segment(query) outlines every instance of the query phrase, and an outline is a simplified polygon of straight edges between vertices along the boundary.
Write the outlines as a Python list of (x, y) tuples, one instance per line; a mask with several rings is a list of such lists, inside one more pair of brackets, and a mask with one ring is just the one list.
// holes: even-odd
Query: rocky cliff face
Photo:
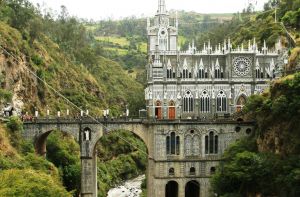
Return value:
[(24, 107), (24, 103), (31, 97), (31, 102), (36, 103), (37, 101), (37, 79), (33, 75), (29, 73), (26, 67), (27, 62), (21, 59), (19, 62), (13, 58), (4, 53), (0, 54), (0, 62), (1, 84), (1, 88), (11, 91), (13, 93), (12, 104), (16, 109), (20, 110)]
[[(100, 116), (103, 109), (110, 108), (115, 115), (119, 115), (123, 113), (126, 104), (133, 110), (138, 111), (143, 103), (143, 86), (128, 75), (118, 63), (103, 57), (99, 56), (94, 59), (94, 66), (87, 69), (86, 66), (72, 61), (69, 55), (62, 51), (58, 45), (45, 35), (40, 35), (39, 38), (33, 41), (29, 39), (17, 30), (4, 23), (0, 22), (0, 40), (1, 46), (7, 51), (15, 57), (13, 57), (0, 48), (0, 88), (7, 90), (13, 93), (12, 105), (17, 109), (33, 114), (36, 109), (40, 111), (40, 114), (46, 114), (46, 108), (50, 108), (50, 112), (54, 117), (57, 111), (61, 111), (63, 115), (68, 108), (73, 115), (78, 115), (78, 109), (74, 109), (62, 98), (55, 93), (50, 87), (46, 85), (36, 77), (37, 76), (45, 81), (52, 87), (63, 95), (73, 103), (83, 109), (88, 109), (94, 116)], [(31, 70), (36, 76), (28, 71)]]
[[(68, 108), (67, 103), (61, 99), (41, 81), (35, 76), (36, 75), (46, 81), (54, 88), (60, 92), (66, 94), (65, 91), (72, 90), (79, 92), (82, 97), (87, 96), (94, 100), (99, 100), (97, 107), (101, 107), (105, 103), (103, 100), (103, 92), (94, 77), (82, 66), (77, 66), (71, 63), (58, 46), (46, 37), (42, 37), (40, 41), (35, 41), (34, 43), (30, 43), (22, 38), (22, 35), (16, 30), (1, 22), (0, 29), (0, 43), (4, 50), (1, 49), (0, 60), (0, 88), (10, 91), (13, 95), (12, 100), (12, 105), (18, 110), (30, 111), (32, 114), (35, 109), (44, 110), (47, 105), (54, 110), (62, 110)], [(70, 97), (74, 96), (73, 92), (72, 92), (66, 95)], [(35, 75), (34, 75), (28, 71), (32, 71)]]

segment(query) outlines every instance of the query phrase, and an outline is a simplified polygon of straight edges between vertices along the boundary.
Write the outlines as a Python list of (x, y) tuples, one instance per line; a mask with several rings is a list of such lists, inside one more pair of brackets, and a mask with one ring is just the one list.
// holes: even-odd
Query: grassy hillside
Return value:
[(60, 178), (59, 171), (54, 165), (43, 158), (36, 156), (33, 151), (33, 145), (24, 141), (20, 136), (21, 130), (20, 124), (17, 120), (11, 119), (7, 126), (0, 123), (0, 175), (1, 179), (0, 188), (0, 196), (68, 196), (72, 196), (63, 186)]
[[(112, 115), (116, 116), (123, 113), (126, 104), (131, 112), (137, 114), (139, 108), (143, 108), (143, 97), (138, 95), (143, 93), (143, 87), (135, 78), (131, 76), (117, 63), (101, 56), (101, 48), (93, 38), (87, 37), (87, 33), (84, 27), (75, 19), (67, 17), (57, 21), (47, 18), (43, 18), (33, 6), (26, 1), (19, 2), (7, 0), (3, 2), (0, 11), (0, 19), (5, 22), (0, 22), (0, 40), (1, 46), (13, 56), (11, 56), (1, 50), (0, 61), (0, 70), (1, 75), (0, 82), (2, 93), (1, 97), (5, 98), (5, 102), (12, 100), (15, 106), (29, 112), (33, 113), (35, 109), (40, 110), (40, 113), (45, 114), (47, 105), (53, 116), (60, 109), (64, 114), (67, 108), (71, 109), (63, 99), (58, 96), (46, 85), (33, 75), (29, 73), (27, 69), (32, 70), (35, 74), (61, 93), (72, 102), (83, 109), (88, 109), (96, 116), (100, 116), (103, 109), (111, 108)], [(10, 19), (15, 19), (29, 13), (31, 18), (27, 21), (22, 18), (15, 22)], [(78, 115), (78, 111), (73, 110), (71, 115)], [(7, 10), (11, 10), (16, 15), (11, 15)], [(65, 29), (64, 26), (69, 26), (69, 29)]]

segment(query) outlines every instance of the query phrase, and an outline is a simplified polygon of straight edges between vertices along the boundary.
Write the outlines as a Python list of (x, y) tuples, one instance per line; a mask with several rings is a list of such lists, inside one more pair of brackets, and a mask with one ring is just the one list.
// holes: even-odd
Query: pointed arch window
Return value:
[(217, 79), (221, 78), (221, 73), (220, 68), (216, 68), (215, 71), (215, 78)]
[(200, 154), (200, 137), (199, 135), (194, 133), (194, 130), (190, 130), (185, 136), (184, 149), (185, 147), (185, 155), (188, 156), (199, 156)]
[(218, 135), (216, 134), (212, 131), (207, 135), (205, 137), (205, 154), (218, 154), (218, 145), (219, 141), (218, 139)]
[(193, 149), (192, 153), (195, 157), (196, 156), (200, 154), (200, 137), (198, 135), (194, 135), (192, 141), (193, 139), (193, 144), (192, 142), (193, 146), (192, 144)]
[(166, 137), (166, 151), (167, 155), (179, 155), (180, 153), (180, 136), (176, 136), (176, 133), (175, 132), (171, 132), (171, 134), (167, 136)]
[(192, 94), (191, 91), (187, 91), (185, 95), (184, 94), (183, 103), (183, 112), (185, 112), (189, 113), (194, 111), (194, 99)]
[(261, 73), (259, 68), (256, 68), (256, 77), (257, 79), (261, 77), (261, 74), (259, 73)]
[(264, 77), (264, 73), (262, 69), (260, 74), (261, 76), (259, 77), (263, 79)]
[(173, 72), (171, 68), (168, 68), (167, 71), (167, 78), (169, 79), (173, 78)]
[(182, 78), (186, 79), (190, 77), (188, 76), (192, 76), (190, 74), (192, 73), (189, 73), (188, 69), (183, 69), (182, 76)]
[(221, 67), (221, 71), (220, 78), (223, 79), (224, 78), (224, 74), (223, 67)]
[(217, 106), (217, 112), (226, 112), (227, 110), (227, 98), (225, 93), (223, 92), (225, 91), (220, 91), (218, 95), (217, 96), (217, 103), (216, 108)]
[(200, 99), (200, 109), (201, 113), (209, 113), (210, 111), (210, 97), (207, 91), (206, 90), (202, 92)]
[(205, 69), (205, 79), (208, 79), (208, 71), (209, 70)]
[(186, 156), (190, 156), (191, 155), (192, 147), (192, 136), (191, 135), (187, 135), (186, 137), (185, 135), (185, 154)]
[(205, 78), (205, 72), (203, 68), (200, 68), (198, 74), (198, 78), (203, 79)]

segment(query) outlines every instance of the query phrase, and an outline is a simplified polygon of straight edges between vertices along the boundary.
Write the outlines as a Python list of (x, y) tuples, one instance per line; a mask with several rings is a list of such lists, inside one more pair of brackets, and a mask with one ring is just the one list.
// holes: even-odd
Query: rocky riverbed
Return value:
[(145, 178), (145, 175), (142, 175), (134, 179), (126, 181), (124, 184), (117, 187), (109, 190), (107, 197), (139, 197), (142, 192), (141, 186), (142, 182)]

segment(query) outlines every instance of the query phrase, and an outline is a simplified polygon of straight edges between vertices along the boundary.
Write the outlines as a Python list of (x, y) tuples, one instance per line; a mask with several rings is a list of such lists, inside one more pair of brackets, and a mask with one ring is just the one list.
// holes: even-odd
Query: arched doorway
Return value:
[(175, 118), (175, 113), (176, 115), (175, 108), (175, 102), (174, 101), (170, 101), (169, 105), (169, 109), (168, 113), (169, 111), (168, 116), (169, 120), (174, 120)]
[(237, 112), (241, 112), (242, 109), (246, 103), (246, 99), (244, 95), (242, 95), (238, 98), (237, 103), (237, 107), (236, 108)]
[(200, 185), (197, 181), (193, 180), (191, 181), (190, 181), (186, 184), (185, 191), (185, 197), (199, 197), (200, 195)]
[(155, 115), (156, 119), (160, 119), (158, 120), (162, 119), (162, 106), (160, 101), (158, 101), (156, 102), (155, 111)]
[(175, 181), (170, 181), (166, 184), (165, 191), (165, 197), (178, 197), (178, 183)]

